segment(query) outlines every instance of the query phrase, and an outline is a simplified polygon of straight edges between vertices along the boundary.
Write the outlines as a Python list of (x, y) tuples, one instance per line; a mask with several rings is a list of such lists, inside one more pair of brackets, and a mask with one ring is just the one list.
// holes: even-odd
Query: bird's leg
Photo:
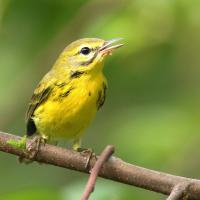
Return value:
[(46, 144), (44, 143), (46, 142), (44, 138), (40, 136), (35, 136), (30, 142), (27, 146), (25, 152), (28, 158), (25, 158), (20, 156), (18, 160), (19, 160), (20, 163), (23, 163), (28, 164), (33, 162), (33, 160), (36, 156), (39, 150), (41, 142), (42, 143)]
[(73, 147), (72, 145), (73, 150), (74, 150), (81, 153), (83, 156), (87, 157), (86, 163), (85, 166), (86, 170), (88, 168), (90, 160), (92, 157), (93, 156), (95, 156), (96, 159), (95, 153), (94, 153), (92, 149), (82, 148), (81, 147), (81, 140), (80, 138), (76, 138), (73, 142)]
[(73, 143), (72, 148), (74, 151), (78, 151), (79, 148), (80, 150), (81, 146), (81, 139), (79, 138), (77, 138), (73, 140)]
[(45, 144), (47, 140), (47, 139), (41, 136), (35, 136), (32, 141), (31, 141), (27, 147), (28, 156), (30, 160), (34, 159), (36, 156), (39, 150), (41, 144)]

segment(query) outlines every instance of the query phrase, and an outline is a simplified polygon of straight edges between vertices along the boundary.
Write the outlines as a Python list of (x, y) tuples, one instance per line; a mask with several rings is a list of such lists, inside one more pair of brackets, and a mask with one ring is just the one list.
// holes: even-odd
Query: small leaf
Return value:
[(26, 135), (22, 137), (21, 140), (14, 140), (12, 139), (7, 141), (7, 145), (8, 144), (15, 148), (22, 149), (26, 149)]

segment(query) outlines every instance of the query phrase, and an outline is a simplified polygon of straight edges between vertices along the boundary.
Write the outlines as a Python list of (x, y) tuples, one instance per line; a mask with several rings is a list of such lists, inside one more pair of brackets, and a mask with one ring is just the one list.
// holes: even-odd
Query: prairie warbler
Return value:
[(76, 41), (67, 46), (60, 55), (50, 71), (45, 75), (36, 88), (32, 96), (26, 116), (27, 132), (28, 137), (34, 135), (32, 134), (38, 133), (42, 139), (48, 140), (73, 139), (73, 149), (76, 150), (81, 146), (81, 137), (84, 131), (94, 117), (98, 109), (100, 109), (104, 103), (106, 95), (107, 82), (102, 72), (105, 58), (115, 49), (121, 47), (122, 44), (113, 45), (113, 43), (122, 39), (118, 38), (106, 41), (101, 39), (91, 38), (84, 38)]

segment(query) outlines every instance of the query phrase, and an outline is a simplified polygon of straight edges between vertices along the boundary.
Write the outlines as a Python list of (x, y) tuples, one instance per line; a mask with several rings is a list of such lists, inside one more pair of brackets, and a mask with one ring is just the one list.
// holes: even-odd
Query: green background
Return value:
[[(86, 37), (95, 37), (107, 39), (123, 36), (125, 45), (106, 60), (105, 72), (109, 86), (106, 104), (98, 114), (95, 120), (88, 130), (83, 140), (84, 147), (92, 147), (97, 154), (108, 144), (113, 144), (116, 148), (115, 155), (128, 162), (145, 167), (178, 175), (200, 178), (200, 155), (199, 151), (200, 135), (200, 1), (196, 0), (112, 0), (36, 0), (0, 0), (0, 130), (24, 136), (25, 130), (24, 117), (30, 97), (37, 83), (50, 68), (63, 48), (73, 40)], [(0, 200), (11, 200), (39, 199), (47, 200), (78, 200), (84, 188), (88, 175), (52, 166), (33, 164), (29, 165), (19, 164), (15, 156), (0, 152)], [(98, 178), (96, 189), (90, 200), (125, 200), (139, 199), (160, 200), (166, 198), (162, 195), (103, 179)]]

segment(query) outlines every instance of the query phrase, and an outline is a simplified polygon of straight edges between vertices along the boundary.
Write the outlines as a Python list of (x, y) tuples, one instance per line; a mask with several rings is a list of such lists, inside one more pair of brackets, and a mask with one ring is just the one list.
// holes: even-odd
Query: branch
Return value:
[[(142, 188), (164, 194), (169, 195), (177, 185), (179, 185), (187, 183), (189, 185), (184, 189), (184, 193), (187, 194), (187, 199), (197, 200), (200, 199), (200, 180), (192, 179), (168, 174), (147, 169), (127, 163), (116, 157), (111, 157), (103, 166), (99, 172), (99, 176), (108, 179)], [(93, 168), (96, 162), (96, 158), (94, 156), (91, 158), (87, 168), (85, 168), (87, 162), (87, 158), (78, 152), (46, 144), (44, 147), (42, 144), (38, 153), (34, 160), (40, 162), (74, 170), (82, 172), (87, 173)], [(28, 158), (26, 152), (22, 149), (18, 148), (14, 148), (12, 145), (8, 144), (8, 140), (16, 140), (18, 141), (22, 139), (21, 137), (1, 132), (0, 133), (0, 150), (8, 153), (23, 157)], [(27, 140), (27, 145), (29, 144), (31, 140)]]
[(89, 178), (84, 192), (81, 198), (81, 200), (88, 200), (90, 195), (94, 190), (96, 180), (99, 173), (103, 165), (109, 158), (114, 152), (114, 147), (110, 145), (108, 145), (101, 154), (98, 159), (91, 171), (91, 174)]

